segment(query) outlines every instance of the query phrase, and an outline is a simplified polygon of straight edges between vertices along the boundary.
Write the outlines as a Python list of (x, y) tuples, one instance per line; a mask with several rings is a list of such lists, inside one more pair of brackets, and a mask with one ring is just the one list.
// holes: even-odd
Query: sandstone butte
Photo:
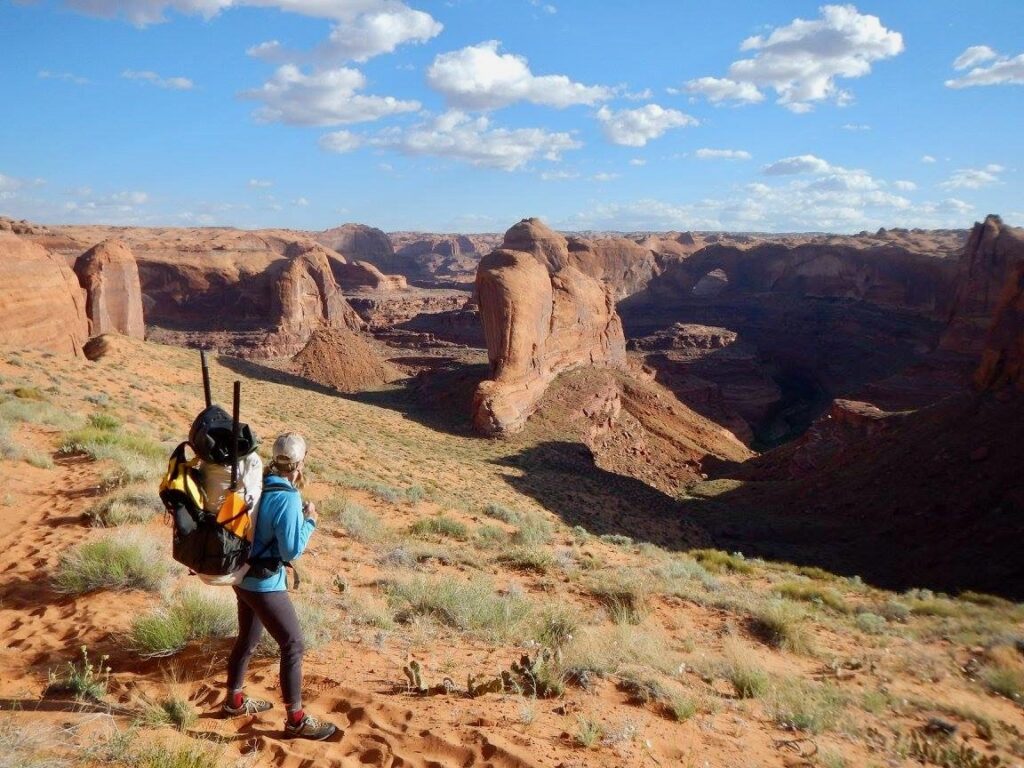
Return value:
[(60, 257), (7, 231), (0, 230), (0, 285), (4, 286), (0, 294), (0, 346), (42, 349), (81, 357), (83, 346), (89, 335), (89, 323), (86, 311), (86, 296), (74, 273)]
[[(512, 433), (521, 429), (541, 398), (549, 383), (560, 373), (582, 365), (623, 365), (625, 361), (625, 341), (622, 326), (615, 309), (613, 289), (557, 258), (567, 249), (565, 240), (536, 220), (527, 220), (515, 226), (512, 241), (524, 250), (499, 249), (486, 256), (478, 266), (476, 292), (491, 368), (491, 378), (479, 384), (473, 399), (473, 424), (479, 431), (491, 435)], [(523, 232), (524, 225), (536, 235), (533, 239)]]
[(91, 336), (113, 333), (117, 333), (140, 339), (144, 338), (145, 332), (143, 313), (142, 292), (136, 260), (128, 246), (121, 240), (111, 239), (94, 246), (75, 261), (74, 270), (87, 294), (87, 313), (89, 320)]
[(986, 274), (986, 265), (999, 264), (1005, 274), (1002, 288), (994, 302), (994, 312), (981, 352), (981, 360), (973, 380), (979, 389), (997, 389), (1010, 385), (1024, 391), (1024, 229), (1003, 226), (998, 217), (988, 217), (984, 224), (976, 226), (966, 253), (966, 260), (973, 263), (965, 271), (969, 274)]

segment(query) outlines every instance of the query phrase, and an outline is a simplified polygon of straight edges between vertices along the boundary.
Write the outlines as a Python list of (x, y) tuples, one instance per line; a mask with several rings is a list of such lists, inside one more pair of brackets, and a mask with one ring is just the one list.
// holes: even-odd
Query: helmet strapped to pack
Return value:
[[(232, 453), (233, 425), (232, 417), (219, 405), (209, 405), (197, 416), (190, 429), (188, 441), (193, 450), (200, 459), (207, 462), (223, 465), (230, 464)], [(240, 458), (252, 453), (256, 448), (258, 443), (248, 424), (240, 424), (238, 454)]]

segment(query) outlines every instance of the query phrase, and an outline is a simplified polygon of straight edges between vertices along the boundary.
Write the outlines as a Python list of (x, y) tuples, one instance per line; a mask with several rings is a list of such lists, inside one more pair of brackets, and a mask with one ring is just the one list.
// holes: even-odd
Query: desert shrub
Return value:
[(163, 511), (163, 506), (158, 496), (153, 493), (137, 490), (128, 490), (111, 495), (86, 510), (85, 516), (94, 526), (107, 527), (148, 522)]
[(414, 552), (408, 546), (398, 546), (387, 550), (378, 555), (375, 562), (382, 567), (387, 568), (405, 568), (412, 569), (417, 567), (419, 563)]
[(413, 485), (405, 489), (405, 500), (411, 504), (415, 504), (421, 501), (425, 497), (426, 493), (425, 489), (419, 485)]
[(555, 565), (555, 561), (551, 554), (544, 550), (538, 550), (525, 547), (515, 547), (497, 556), (496, 561), (514, 570), (542, 574), (546, 573)]
[(226, 597), (216, 596), (200, 589), (193, 588), (178, 591), (162, 606), (150, 614), (138, 618), (133, 622), (129, 635), (129, 644), (136, 652), (145, 657), (159, 657), (171, 655), (183, 649), (190, 641), (232, 636), (237, 630), (236, 607), (234, 601)]
[(97, 413), (89, 416), (89, 426), (104, 431), (113, 431), (121, 428), (121, 422), (113, 415), (106, 413)]
[(523, 515), (517, 511), (491, 502), (484, 507), (484, 514), (489, 517), (497, 519), (510, 525), (519, 525), (523, 518)]
[(23, 449), (20, 447), (7, 430), (0, 424), (0, 459), (16, 461), (23, 457)]
[(60, 749), (59, 735), (51, 729), (36, 723), (28, 724), (16, 721), (12, 715), (5, 715), (0, 721), (0, 764), (6, 768), (65, 768), (69, 762), (54, 753)]
[(48, 402), (26, 399), (7, 399), (0, 402), (0, 423), (30, 423), (56, 427), (62, 429), (67, 429), (81, 423), (78, 416), (61, 409)]
[(652, 569), (653, 575), (662, 581), (668, 593), (684, 596), (689, 594), (691, 584), (695, 582), (710, 590), (719, 589), (719, 582), (710, 574), (706, 568), (695, 560), (685, 557), (675, 557), (668, 560)]
[(416, 536), (425, 537), (434, 536), (452, 538), (462, 541), (469, 539), (468, 527), (463, 523), (442, 514), (436, 516), (418, 519), (410, 527), (410, 533)]
[(605, 676), (618, 673), (625, 666), (640, 666), (671, 674), (677, 672), (679, 659), (667, 645), (662, 637), (638, 626), (623, 624), (603, 627), (583, 627), (573, 634), (572, 638), (563, 648), (561, 663), (567, 677), (579, 681), (589, 675)]
[(639, 624), (647, 613), (649, 597), (651, 593), (651, 583), (644, 573), (622, 570), (606, 574), (602, 579), (592, 581), (588, 587), (591, 594), (607, 609), (612, 620), (618, 623)]
[(379, 600), (356, 594), (350, 591), (344, 597), (344, 608), (351, 619), (354, 623), (382, 630), (389, 630), (394, 629), (395, 625), (394, 619), (388, 606)]
[(497, 526), (489, 524), (485, 524), (479, 526), (476, 530), (475, 534), (478, 545), (485, 548), (494, 548), (505, 545), (509, 542), (509, 534), (503, 529)]
[(526, 547), (538, 547), (549, 543), (553, 533), (553, 528), (550, 522), (539, 514), (531, 513), (521, 517), (520, 521), (516, 530), (512, 535), (512, 540), (515, 544)]
[(987, 652), (988, 660), (981, 670), (980, 677), (981, 681), (991, 692), (1019, 703), (1024, 704), (1024, 659), (1015, 647), (1008, 645), (997, 645)]
[(424, 576), (387, 585), (384, 593), (395, 611), (395, 619), (401, 623), (407, 623), (417, 616), (431, 617), (443, 625), (498, 641), (514, 636), (530, 614), (531, 606), (521, 594), (515, 592), (497, 593), (489, 582), (482, 579), (460, 582), (447, 577), (434, 578)]
[(577, 744), (588, 749), (592, 749), (598, 746), (604, 734), (604, 731), (600, 723), (590, 717), (578, 716), (575, 738)]
[(624, 670), (619, 676), (615, 687), (627, 695), (629, 703), (642, 706), (651, 705), (666, 717), (682, 722), (693, 716), (698, 710), (696, 702), (690, 697), (672, 689), (658, 679), (646, 674), (641, 670)]
[(796, 569), (798, 574), (802, 575), (814, 580), (825, 581), (835, 581), (837, 577), (832, 573), (816, 566), (801, 566)]
[(168, 451), (158, 443), (150, 439), (136, 434), (91, 426), (65, 433), (58, 452), (63, 455), (85, 454), (94, 459), (115, 459), (126, 453), (142, 456), (151, 459), (166, 460)]
[(162, 742), (140, 741), (136, 731), (132, 730), (116, 733), (104, 742), (94, 746), (87, 751), (85, 756), (90, 765), (95, 764), (109, 765), (113, 768), (218, 768), (223, 764), (224, 754), (223, 746), (206, 743), (170, 745)]
[(963, 615), (969, 606), (959, 605), (954, 601), (947, 598), (935, 597), (926, 597), (907, 601), (910, 612), (915, 615), (948, 618)]
[(743, 654), (737, 649), (732, 649), (720, 667), (719, 674), (732, 685), (737, 696), (744, 699), (759, 698), (765, 695), (769, 689), (771, 680), (767, 672), (750, 659), (749, 654)]
[(807, 654), (812, 652), (811, 637), (804, 624), (805, 614), (794, 605), (783, 600), (775, 599), (754, 611), (751, 616), (752, 626), (755, 633), (771, 646), (796, 653)]
[(818, 734), (831, 729), (835, 726), (845, 705), (845, 699), (836, 687), (826, 684), (813, 684), (794, 679), (781, 680), (772, 687), (764, 698), (767, 710), (778, 725), (784, 728)]
[(534, 637), (542, 646), (553, 649), (560, 649), (573, 640), (579, 629), (577, 612), (558, 606), (553, 606), (545, 609), (537, 616)]
[(774, 591), (784, 598), (797, 601), (811, 602), (829, 607), (838, 612), (843, 613), (848, 612), (848, 607), (844, 599), (835, 589), (805, 582), (787, 582), (774, 586)]
[(198, 721), (198, 712), (192, 703), (187, 699), (177, 695), (171, 695), (148, 705), (140, 719), (142, 725), (155, 728), (162, 727), (172, 727), (180, 731), (184, 731), (193, 726)]
[(879, 613), (889, 621), (904, 622), (910, 617), (911, 611), (909, 606), (905, 603), (891, 599), (879, 608)]
[(49, 454), (33, 450), (25, 450), (22, 457), (24, 461), (34, 467), (41, 469), (50, 469), (54, 467), (54, 462)]
[(384, 538), (387, 532), (386, 526), (377, 515), (355, 502), (346, 501), (337, 516), (337, 520), (349, 535), (356, 540), (366, 543), (377, 542)]
[(876, 635), (882, 634), (885, 632), (887, 625), (885, 618), (877, 614), (869, 612), (861, 612), (856, 615), (855, 621), (856, 625), (859, 629), (867, 634)]
[(155, 541), (136, 538), (104, 539), (83, 544), (70, 552), (62, 553), (53, 577), (54, 586), (57, 591), (69, 594), (80, 594), (101, 589), (141, 589), (149, 591), (158, 591), (169, 574), (168, 558), (164, 556)]
[(605, 534), (600, 536), (600, 540), (610, 545), (624, 548), (633, 546), (635, 542), (631, 537), (619, 534)]
[(711, 549), (690, 550), (687, 554), (703, 565), (707, 570), (717, 573), (728, 571), (745, 574), (753, 572), (753, 568), (740, 553), (730, 554), (720, 550)]
[(994, 608), (1007, 609), (1013, 609), (1017, 606), (1011, 601), (995, 595), (967, 590), (956, 595), (958, 600), (965, 601), (977, 605)]
[(42, 391), (36, 387), (24, 386), (19, 386), (12, 390), (12, 395), (16, 398), (24, 400), (36, 401), (41, 402), (46, 400), (46, 398)]
[(87, 646), (83, 645), (80, 649), (81, 655), (80, 661), (69, 661), (63, 669), (56, 672), (50, 671), (45, 694), (61, 693), (74, 695), (78, 699), (83, 700), (100, 701), (105, 696), (109, 680), (110, 668), (106, 665), (107, 655), (100, 656), (98, 664), (94, 664), (89, 657)]

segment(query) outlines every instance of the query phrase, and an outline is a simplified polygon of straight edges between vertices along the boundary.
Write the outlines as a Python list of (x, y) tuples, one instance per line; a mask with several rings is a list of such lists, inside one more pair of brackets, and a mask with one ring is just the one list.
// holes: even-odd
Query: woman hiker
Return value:
[(246, 697), (243, 692), (244, 677), (251, 655), (266, 629), (280, 646), (280, 686), (287, 712), (285, 727), (285, 737), (324, 740), (333, 735), (337, 728), (304, 712), (301, 697), (303, 637), (294, 607), (287, 593), (284, 564), (298, 558), (304, 550), (316, 526), (317, 512), (313, 502), (303, 504), (298, 489), (302, 484), (306, 445), (305, 440), (297, 433), (284, 433), (275, 440), (272, 460), (263, 486), (252, 547), (251, 569), (238, 586), (233, 587), (237, 598), (239, 634), (228, 660), (227, 698), (222, 711), (231, 716), (263, 712), (273, 708), (269, 701)]

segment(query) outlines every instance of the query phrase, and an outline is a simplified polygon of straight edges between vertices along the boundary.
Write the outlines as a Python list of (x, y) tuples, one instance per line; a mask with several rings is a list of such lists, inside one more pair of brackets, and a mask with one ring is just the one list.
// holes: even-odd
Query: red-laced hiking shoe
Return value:
[(232, 706), (229, 700), (225, 702), (222, 708), (223, 713), (232, 717), (242, 715), (253, 715), (267, 711), (273, 708), (273, 704), (265, 700), (245, 697), (239, 707)]
[(300, 738), (321, 741), (331, 737), (337, 730), (336, 726), (306, 714), (298, 724), (285, 723), (285, 738)]

